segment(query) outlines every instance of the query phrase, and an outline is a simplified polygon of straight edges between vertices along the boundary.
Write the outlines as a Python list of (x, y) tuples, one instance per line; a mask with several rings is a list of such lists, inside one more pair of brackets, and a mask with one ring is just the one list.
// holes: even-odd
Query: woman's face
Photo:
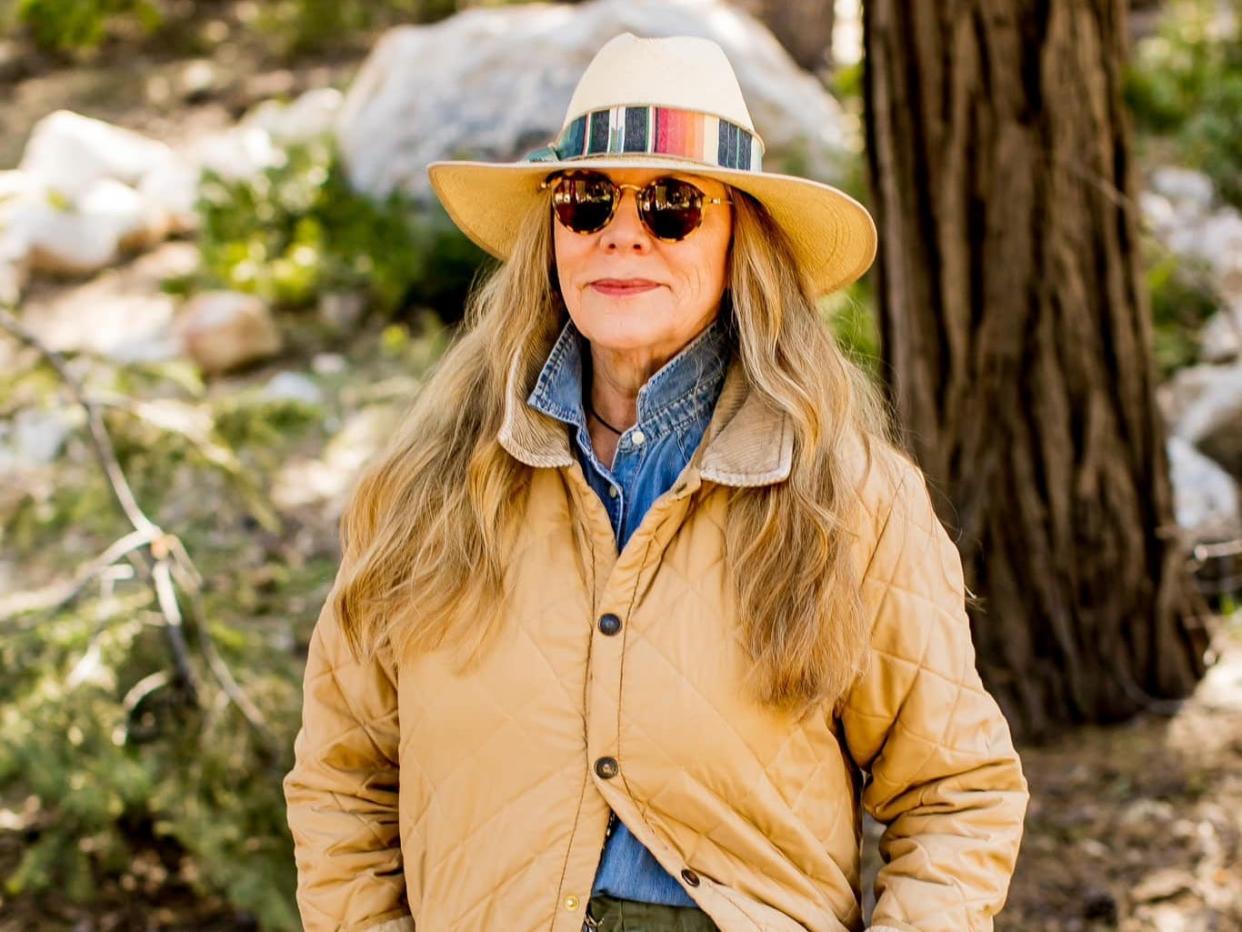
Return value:
[[(644, 351), (670, 357), (715, 318), (727, 280), (727, 255), (732, 232), (732, 208), (727, 205), (704, 205), (702, 225), (677, 243), (659, 240), (648, 231), (639, 218), (635, 189), (625, 189), (612, 219), (602, 230), (588, 234), (575, 233), (553, 218), (555, 257), (561, 292), (573, 323), (593, 344), (620, 352)], [(691, 182), (709, 197), (728, 198), (727, 186), (712, 179), (666, 169), (617, 169), (603, 172), (616, 182), (642, 185), (655, 178), (671, 175)]]

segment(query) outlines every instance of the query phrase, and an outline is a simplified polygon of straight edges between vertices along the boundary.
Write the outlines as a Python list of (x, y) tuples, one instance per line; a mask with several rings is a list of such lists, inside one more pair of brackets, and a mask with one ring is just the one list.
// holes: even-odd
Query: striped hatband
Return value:
[(654, 106), (626, 106), (622, 105), (590, 111), (568, 122), (554, 143), (526, 155), (527, 161), (555, 161), (609, 154), (647, 154), (683, 157), (724, 168), (761, 171), (763, 144), (757, 135), (728, 120), (707, 112)]

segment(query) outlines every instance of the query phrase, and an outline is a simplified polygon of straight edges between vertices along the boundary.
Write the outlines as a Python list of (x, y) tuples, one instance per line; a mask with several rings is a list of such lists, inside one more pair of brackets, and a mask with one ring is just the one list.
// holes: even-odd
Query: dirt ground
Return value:
[(1077, 729), (1047, 747), (1020, 749), (1032, 793), (1024, 840), (1007, 907), (997, 921), (996, 930), (1087, 932), (1116, 929), (1127, 932), (1235, 932), (1242, 929), (1242, 612), (1235, 612), (1218, 642), (1221, 658), (1183, 707), (1173, 716), (1146, 714), (1120, 727)]

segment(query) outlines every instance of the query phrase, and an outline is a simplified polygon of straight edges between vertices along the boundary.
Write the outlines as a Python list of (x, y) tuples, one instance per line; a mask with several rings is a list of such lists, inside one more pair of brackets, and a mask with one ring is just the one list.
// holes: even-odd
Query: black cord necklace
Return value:
[(624, 432), (614, 427), (606, 421), (595, 411), (588, 397), (586, 402), (587, 412), (597, 419), (601, 424), (614, 433), (619, 436)]

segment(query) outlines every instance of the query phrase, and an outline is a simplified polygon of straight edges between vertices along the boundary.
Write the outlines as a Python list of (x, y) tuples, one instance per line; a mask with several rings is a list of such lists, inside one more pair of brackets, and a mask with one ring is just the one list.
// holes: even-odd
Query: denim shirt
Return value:
[[(567, 424), (576, 442), (572, 445), (587, 480), (607, 509), (621, 551), (653, 502), (673, 484), (697, 448), (709, 422), (722, 384), (731, 351), (725, 321), (720, 315), (644, 384), (637, 394), (637, 422), (620, 436), (611, 469), (603, 465), (593, 450), (583, 405), (583, 363), (590, 346), (570, 319), (566, 322), (527, 400), (529, 405)], [(612, 818), (591, 894), (604, 893), (621, 898), (683, 906), (696, 906), (695, 902), (619, 819)]]

